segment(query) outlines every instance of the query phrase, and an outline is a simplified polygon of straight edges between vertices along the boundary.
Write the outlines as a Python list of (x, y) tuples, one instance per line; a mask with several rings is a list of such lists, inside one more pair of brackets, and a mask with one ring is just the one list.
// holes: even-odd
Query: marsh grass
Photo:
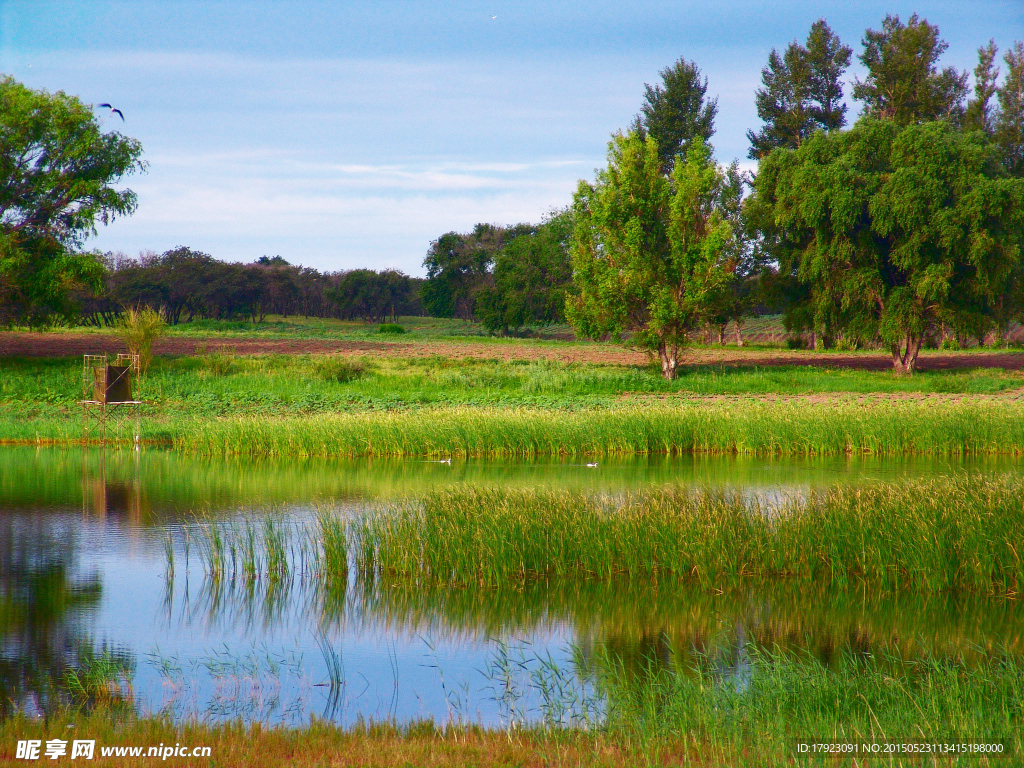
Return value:
[[(287, 599), (294, 583), (316, 582), (327, 593), (324, 597), (343, 598), (348, 578), (348, 536), (346, 522), (340, 518), (321, 511), (312, 525), (291, 525), (274, 516), (223, 521), (201, 518), (195, 524), (184, 529), (181, 538), (181, 547), (196, 548), (205, 580), (208, 600), (217, 602), (229, 596), (233, 587), (240, 585), (255, 596), (254, 587), (261, 586), (263, 599), (271, 604)], [(174, 578), (176, 544), (170, 540), (165, 546), (165, 571), (169, 581)]]
[(773, 504), (737, 493), (673, 487), (611, 497), (557, 491), (455, 489), (430, 494), (420, 502), (393, 505), (355, 521), (355, 566), (362, 579), (401, 580), (457, 585), (507, 585), (539, 580), (685, 579), (710, 590), (758, 579), (784, 580), (842, 587), (863, 583), (880, 590), (967, 591), (1016, 594), (1024, 577), (1018, 546), (1024, 539), (1024, 481), (1008, 476), (995, 478), (965, 477), (854, 488), (839, 486)]
[(344, 414), (289, 418), (240, 417), (197, 423), (174, 440), (177, 449), (202, 455), (323, 456), (529, 457), (542, 455), (581, 456), (684, 453), (787, 456), (1024, 454), (1024, 404), (1015, 402), (870, 403), (765, 403), (756, 401), (665, 406), (623, 405), (580, 412), (531, 409), (459, 408), (365, 414)]
[(724, 672), (718, 660), (707, 656), (691, 667), (667, 666), (652, 659), (642, 671), (626, 670), (611, 657), (599, 657), (591, 666), (591, 679), (605, 709), (603, 727), (624, 741), (636, 740), (661, 757), (664, 744), (685, 734), (711, 764), (743, 752), (761, 761), (750, 764), (788, 764), (795, 756), (794, 740), (819, 738), (847, 741), (948, 741), (1003, 742), (1009, 755), (1020, 755), (1022, 744), (1018, 719), (1024, 712), (1024, 666), (1019, 658), (995, 648), (980, 667), (967, 667), (955, 658), (906, 659), (896, 649), (866, 656), (844, 653), (834, 667), (825, 667), (801, 653), (766, 650), (748, 646), (736, 651), (745, 673), (738, 676), (738, 666)]
[[(432, 358), (254, 355), (216, 354), (155, 360), (147, 376), (146, 401), (123, 425), (110, 424), (108, 439), (131, 444), (136, 413), (141, 416), (143, 440), (202, 454), (390, 456), (426, 455), (507, 456), (696, 452), (788, 455), (933, 453), (1024, 453), (1024, 401), (1008, 395), (1021, 387), (1020, 374), (997, 370), (936, 372), (897, 378), (888, 373), (816, 367), (693, 367), (670, 383), (645, 367), (518, 360), (459, 360)], [(80, 409), (81, 367), (77, 360), (5, 360), (0, 385), (0, 442), (78, 444), (83, 438)], [(928, 402), (901, 401), (904, 396), (937, 396)]]
[(76, 664), (65, 671), (62, 680), (65, 689), (73, 701), (79, 704), (94, 704), (98, 702), (112, 703), (131, 700), (133, 694), (132, 685), (132, 666), (124, 657), (105, 649), (101, 654), (85, 653), (78, 660)]
[(1016, 596), (1024, 579), (1019, 549), (1024, 537), (1024, 479), (1014, 475), (992, 477), (965, 475), (931, 480), (850, 487), (841, 485), (778, 499), (729, 491), (672, 486), (622, 494), (596, 494), (576, 491), (455, 488), (428, 493), (423, 499), (383, 503), (358, 516), (343, 516), (323, 509), (307, 528), (287, 528), (270, 519), (199, 525), (191, 536), (210, 582), (277, 583), (297, 577), (318, 583), (324, 594), (345, 594), (351, 569), (363, 583), (504, 587), (539, 581), (633, 581), (684, 580), (705, 589), (719, 590), (762, 579), (841, 588), (864, 585), (880, 591), (971, 592)]

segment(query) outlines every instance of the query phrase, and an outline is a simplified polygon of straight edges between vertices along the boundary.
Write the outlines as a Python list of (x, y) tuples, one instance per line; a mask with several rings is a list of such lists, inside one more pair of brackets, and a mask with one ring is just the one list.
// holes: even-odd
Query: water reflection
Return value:
[[(67, 701), (67, 687), (63, 683), (68, 672), (103, 655), (88, 635), (88, 618), (96, 610), (101, 598), (101, 580), (97, 571), (82, 574), (78, 564), (80, 549), (75, 530), (54, 530), (37, 519), (3, 516), (0, 520), (0, 715), (6, 716), (16, 711), (42, 714)], [(132, 664), (127, 653), (115, 652), (114, 657), (123, 667)]]
[[(861, 458), (813, 460), (677, 457), (601, 460), (599, 468), (552, 460), (459, 462), (284, 460), (197, 460), (163, 451), (0, 450), (0, 717), (16, 711), (44, 712), (66, 698), (65, 673), (110, 648), (123, 667), (135, 663), (137, 704), (150, 712), (165, 708), (171, 716), (298, 722), (312, 714), (350, 722), (360, 717), (445, 719), (458, 706), (488, 723), (499, 720), (508, 701), (493, 693), (513, 643), (534, 661), (519, 660), (552, 689), (570, 685), (556, 670), (609, 657), (631, 674), (643, 675), (654, 659), (660, 668), (683, 671), (711, 660), (718, 674), (742, 688), (751, 676), (750, 648), (799, 650), (829, 666), (845, 654), (863, 656), (896, 650), (906, 658), (949, 657), (972, 663), (999, 649), (1024, 655), (1024, 612), (1015, 601), (974, 596), (825, 592), (770, 585), (710, 594), (673, 580), (646, 584), (559, 582), (493, 589), (453, 588), (342, 577), (331, 582), (310, 578), (300, 564), (280, 578), (207, 579), (187, 533), (199, 524), (273, 519), (300, 538), (321, 503), (356, 511), (381, 499), (411, 496), (458, 482), (487, 487), (552, 487), (608, 492), (666, 484), (723, 485), (769, 495), (847, 481), (892, 480), (958, 472), (1019, 472), (1022, 466), (1006, 459), (885, 461)], [(289, 544), (288, 557), (301, 557), (301, 549)], [(169, 569), (167, 541), (175, 560)]]
[(660, 456), (603, 458), (595, 469), (577, 461), (542, 458), (531, 460), (455, 460), (450, 464), (410, 459), (224, 459), (196, 458), (161, 450), (133, 450), (4, 448), (0, 452), (0, 511), (80, 509), (98, 516), (112, 514), (126, 517), (134, 525), (159, 525), (183, 512), (201, 509), (216, 514), (235, 510), (312, 504), (321, 501), (384, 499), (416, 495), (450, 485), (469, 484), (479, 487), (553, 487), (578, 490), (611, 491), (669, 484), (724, 486), (769, 492), (822, 486), (834, 483), (908, 479), (960, 472), (1018, 472), (1022, 464), (1009, 457), (912, 457), (885, 459), (858, 456), (819, 458)]

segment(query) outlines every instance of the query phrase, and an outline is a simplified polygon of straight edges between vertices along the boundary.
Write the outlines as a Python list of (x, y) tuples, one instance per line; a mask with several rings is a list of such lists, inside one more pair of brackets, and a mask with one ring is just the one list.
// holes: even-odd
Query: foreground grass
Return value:
[[(1023, 752), (1019, 722), (1024, 713), (1024, 669), (1019, 658), (994, 650), (981, 665), (967, 666), (955, 659), (907, 660), (896, 654), (843, 656), (839, 664), (828, 668), (800, 654), (741, 649), (745, 674), (738, 676), (710, 657), (685, 668), (651, 658), (644, 669), (628, 672), (607, 656), (579, 660), (587, 687), (567, 681), (561, 669), (513, 656), (496, 662), (499, 682), (494, 695), (506, 705), (506, 727), (487, 729), (459, 724), (440, 727), (433, 724), (335, 726), (317, 721), (304, 728), (174, 723), (164, 717), (146, 718), (101, 709), (64, 711), (44, 720), (16, 717), (0, 722), (0, 762), (13, 763), (13, 746), (21, 739), (96, 739), (96, 765), (142, 764), (146, 759), (102, 758), (101, 747), (174, 745), (211, 747), (211, 758), (165, 760), (172, 765), (291, 766), (635, 766), (639, 765), (748, 766), (793, 765), (795, 739), (858, 742), (1001, 743), (1011, 765)], [(934, 765), (977, 765), (978, 759), (941, 756), (928, 761)], [(833, 760), (811, 757), (801, 765), (836, 765)], [(537, 707), (528, 713), (523, 693), (536, 695)], [(898, 758), (885, 764), (905, 764)]]

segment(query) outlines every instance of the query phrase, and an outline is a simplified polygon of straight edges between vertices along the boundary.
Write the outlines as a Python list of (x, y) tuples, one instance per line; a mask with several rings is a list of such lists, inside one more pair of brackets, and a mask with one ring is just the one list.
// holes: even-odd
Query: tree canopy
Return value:
[(944, 121), (901, 126), (892, 121), (864, 118), (848, 132), (818, 133), (794, 151), (776, 150), (763, 161), (755, 183), (755, 203), (767, 207), (780, 235), (780, 272), (792, 274), (804, 290), (804, 301), (793, 304), (793, 310), (807, 313), (816, 328), (824, 332), (842, 331), (864, 338), (878, 338), (890, 349), (896, 371), (913, 372), (924, 339), (942, 324), (968, 323), (994, 314), (1020, 264), (1024, 211), (1024, 181), (1009, 177), (1001, 167), (995, 147), (980, 134), (960, 132)]
[(868, 71), (865, 80), (855, 80), (853, 96), (864, 103), (864, 115), (891, 120), (901, 125), (944, 119), (960, 120), (963, 112), (963, 100), (967, 93), (967, 74), (958, 72), (954, 67), (938, 68), (938, 60), (949, 45), (940, 38), (938, 28), (913, 14), (905, 25), (897, 15), (886, 15), (881, 30), (867, 30), (863, 40), (864, 52), (858, 57)]
[(476, 312), (484, 326), (491, 332), (508, 332), (529, 324), (546, 325), (564, 320), (565, 297), (572, 280), (569, 249), (572, 232), (572, 214), (570, 209), (551, 213), (540, 225), (513, 238), (495, 257), (493, 273), (493, 285), (483, 288), (477, 296)]
[(124, 177), (144, 169), (139, 142), (114, 132), (103, 133), (90, 108), (75, 97), (59, 92), (53, 94), (28, 88), (9, 77), (0, 78), (0, 309), (0, 322), (46, 323), (54, 317), (69, 318), (76, 310), (69, 293), (76, 285), (99, 285), (105, 268), (97, 255), (80, 250), (88, 237), (95, 232), (97, 222), (107, 223), (136, 209), (136, 196), (131, 190), (114, 188)]
[(758, 159), (777, 147), (795, 148), (817, 130), (834, 130), (844, 126), (847, 107), (843, 101), (842, 78), (849, 64), (853, 50), (843, 44), (822, 18), (812, 25), (805, 46), (793, 41), (781, 55), (773, 48), (767, 65), (762, 71), (763, 87), (757, 90), (755, 97), (758, 115), (765, 124), (758, 132), (748, 131), (747, 136), (751, 144), (750, 159)]
[(427, 312), (436, 317), (456, 317), (462, 319), (475, 319), (475, 307), (479, 292), (493, 283), (492, 271), (497, 253), (515, 238), (532, 230), (531, 225), (521, 224), (509, 227), (480, 223), (469, 233), (448, 232), (432, 242), (423, 263), (427, 273), (427, 280), (422, 287), (422, 301)]
[(642, 137), (650, 136), (657, 144), (663, 172), (669, 173), (677, 155), (684, 154), (691, 143), (698, 138), (707, 144), (714, 132), (714, 122), (717, 112), (717, 99), (706, 100), (708, 83), (695, 63), (680, 58), (675, 64), (659, 72), (663, 82), (659, 85), (645, 84), (644, 101), (636, 121), (636, 127)]
[(737, 225), (728, 216), (729, 197), (737, 192), (724, 170), (715, 164), (703, 139), (695, 138), (682, 161), (676, 163), (670, 178), (662, 173), (661, 158), (655, 139), (633, 132), (615, 135), (609, 145), (607, 168), (600, 171), (594, 184), (581, 181), (574, 199), (575, 227), (571, 254), (576, 292), (568, 298), (567, 315), (577, 332), (590, 339), (632, 333), (630, 342), (657, 355), (665, 378), (675, 377), (681, 351), (692, 333), (710, 320), (734, 272), (740, 247)]

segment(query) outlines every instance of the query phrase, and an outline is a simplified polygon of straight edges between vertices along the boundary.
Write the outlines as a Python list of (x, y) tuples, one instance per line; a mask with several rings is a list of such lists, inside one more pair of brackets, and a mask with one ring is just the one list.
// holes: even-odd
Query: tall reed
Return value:
[(772, 504), (734, 492), (673, 487), (618, 496), (599, 496), (561, 491), (456, 489), (435, 492), (422, 501), (393, 505), (355, 521), (356, 567), (363, 578), (403, 579), (452, 585), (504, 585), (539, 579), (686, 579), (708, 588), (720, 588), (754, 578), (784, 579), (840, 586), (867, 583), (880, 589), (959, 590), (1014, 594), (1024, 580), (1024, 566), (1018, 554), (1024, 537), (1024, 479), (1008, 476), (996, 478), (963, 477), (852, 488), (841, 486)]
[(579, 411), (520, 408), (449, 407), (406, 411), (285, 417), (243, 416), (193, 422), (173, 439), (177, 449), (204, 455), (327, 456), (423, 456), (446, 457), (695, 453), (814, 456), (857, 454), (884, 455), (1024, 454), (1024, 404), (1013, 401), (918, 403), (860, 403), (852, 400), (816, 404), (736, 401), (672, 406), (615, 406)]

